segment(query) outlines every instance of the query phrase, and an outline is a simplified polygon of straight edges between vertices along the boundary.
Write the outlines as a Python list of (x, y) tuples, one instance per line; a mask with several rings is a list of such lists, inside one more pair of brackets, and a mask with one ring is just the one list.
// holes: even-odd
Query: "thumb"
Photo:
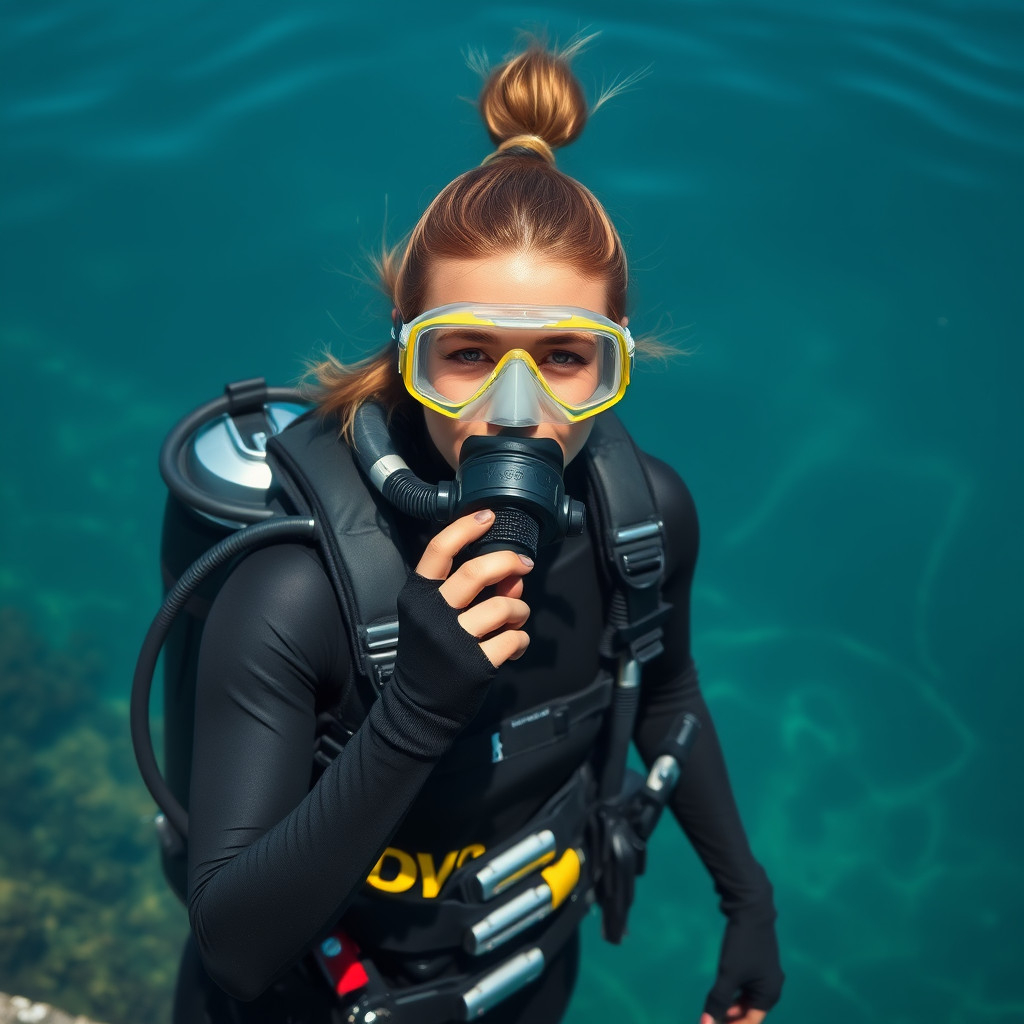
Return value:
[(708, 1013), (704, 1012), (701, 1016), (700, 1020), (700, 1024), (715, 1024), (714, 1018)]

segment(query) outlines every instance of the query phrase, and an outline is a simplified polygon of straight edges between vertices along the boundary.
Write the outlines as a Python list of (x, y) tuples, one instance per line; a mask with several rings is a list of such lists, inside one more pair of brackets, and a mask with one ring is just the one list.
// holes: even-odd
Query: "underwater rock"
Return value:
[(22, 996), (10, 996), (0, 991), (0, 1024), (97, 1024), (84, 1016), (72, 1017), (65, 1013), (46, 1004), (34, 1002)]

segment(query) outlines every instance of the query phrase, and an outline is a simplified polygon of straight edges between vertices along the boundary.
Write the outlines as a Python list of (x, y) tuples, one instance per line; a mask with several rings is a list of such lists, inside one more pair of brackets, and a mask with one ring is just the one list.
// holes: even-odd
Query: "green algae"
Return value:
[(171, 994), (181, 945), (187, 928), (184, 912), (163, 882), (152, 824), (153, 804), (137, 776), (124, 709), (111, 706), (102, 699), (103, 659), (85, 638), (72, 638), (59, 648), (50, 646), (21, 611), (0, 607), (0, 720), (9, 726), (0, 736), (0, 959), (3, 988), (114, 1024), (169, 1021)]

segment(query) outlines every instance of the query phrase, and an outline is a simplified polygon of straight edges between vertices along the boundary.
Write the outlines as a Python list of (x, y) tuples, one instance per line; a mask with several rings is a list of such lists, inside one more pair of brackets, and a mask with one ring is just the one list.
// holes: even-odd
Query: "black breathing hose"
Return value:
[(259, 547), (287, 540), (313, 541), (316, 530), (316, 522), (304, 516), (276, 518), (251, 525), (225, 538), (208, 550), (190, 566), (168, 593), (149, 629), (141, 648), (134, 673), (130, 704), (130, 723), (133, 746), (140, 772), (149, 791), (175, 830), (185, 839), (188, 834), (188, 815), (163, 778), (155, 755), (149, 721), (149, 705), (154, 673), (160, 653), (176, 616), (207, 576), (240, 554)]
[(353, 447), (361, 468), (386, 500), (406, 515), (419, 519), (437, 522), (448, 522), (450, 518), (449, 486), (445, 484), (431, 485), (420, 479), (394, 451), (394, 446), (388, 427), (386, 410), (377, 402), (367, 402), (358, 407), (353, 424)]

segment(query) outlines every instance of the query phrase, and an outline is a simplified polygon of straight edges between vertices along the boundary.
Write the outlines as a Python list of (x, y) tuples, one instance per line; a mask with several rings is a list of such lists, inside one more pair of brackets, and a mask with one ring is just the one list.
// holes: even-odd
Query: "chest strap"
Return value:
[(486, 763), (497, 764), (562, 742), (581, 724), (596, 715), (603, 714), (612, 703), (613, 680), (603, 672), (594, 683), (582, 691), (516, 713), (503, 719), (497, 729), (488, 734), (471, 735), (456, 743), (451, 752), (437, 765), (440, 773), (459, 771)]
[[(496, 764), (558, 744), (567, 739), (578, 726), (597, 715), (603, 714), (612, 703), (613, 681), (607, 673), (601, 673), (596, 682), (582, 691), (518, 712), (503, 719), (496, 731), (460, 737), (436, 766), (435, 773), (440, 775), (472, 770), (487, 763)], [(321, 769), (326, 768), (341, 751), (350, 736), (333, 714), (325, 714), (320, 722), (314, 760)]]

